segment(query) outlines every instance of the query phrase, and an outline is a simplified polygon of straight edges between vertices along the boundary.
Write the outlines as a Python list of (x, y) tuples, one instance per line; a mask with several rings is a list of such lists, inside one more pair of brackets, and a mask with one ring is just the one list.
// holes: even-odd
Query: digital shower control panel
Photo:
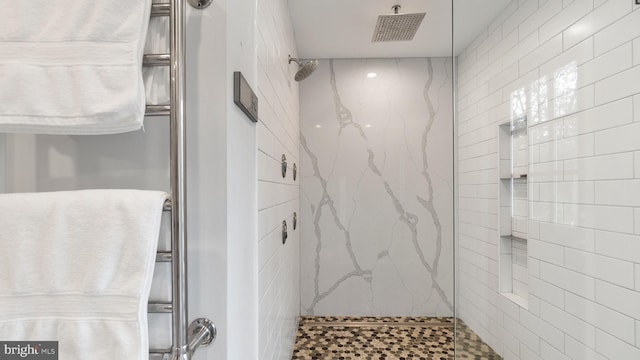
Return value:
[(240, 72), (234, 72), (234, 103), (254, 122), (258, 122), (258, 98), (246, 80)]

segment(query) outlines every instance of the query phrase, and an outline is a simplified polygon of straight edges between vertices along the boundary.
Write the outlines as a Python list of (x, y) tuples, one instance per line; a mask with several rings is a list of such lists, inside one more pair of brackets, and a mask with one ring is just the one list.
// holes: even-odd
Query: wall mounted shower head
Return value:
[(288, 59), (289, 63), (294, 62), (299, 65), (299, 69), (295, 75), (295, 81), (300, 81), (305, 79), (309, 76), (314, 72), (318, 65), (318, 60), (310, 60), (302, 63), (300, 59), (293, 58), (289, 55)]

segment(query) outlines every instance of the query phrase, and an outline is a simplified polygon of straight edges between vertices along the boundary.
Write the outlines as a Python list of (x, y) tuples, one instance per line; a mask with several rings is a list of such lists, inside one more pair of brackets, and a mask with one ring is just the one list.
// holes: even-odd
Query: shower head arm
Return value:
[(295, 58), (292, 58), (289, 54), (288, 56), (288, 60), (289, 64), (292, 62), (294, 62), (301, 66), (302, 65), (299, 60), (300, 59)]

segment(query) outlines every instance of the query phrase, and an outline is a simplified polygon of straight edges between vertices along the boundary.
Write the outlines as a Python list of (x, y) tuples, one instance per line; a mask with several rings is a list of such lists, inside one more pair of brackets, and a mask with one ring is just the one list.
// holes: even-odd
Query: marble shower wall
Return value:
[[(300, 84), (301, 128), (300, 166), (301, 186), (300, 212), (301, 244), (301, 313), (312, 315), (408, 316), (453, 315), (453, 198), (452, 194), (453, 150), (451, 58), (413, 58), (409, 59), (369, 59), (321, 60), (316, 72)], [(377, 77), (368, 77), (368, 73), (376, 73)]]

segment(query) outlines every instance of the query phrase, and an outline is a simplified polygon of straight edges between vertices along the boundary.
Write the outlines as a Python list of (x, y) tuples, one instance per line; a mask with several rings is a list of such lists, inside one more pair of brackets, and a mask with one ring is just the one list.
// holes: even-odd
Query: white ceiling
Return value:
[[(304, 59), (341, 58), (391, 58), (414, 57), (434, 57), (451, 56), (452, 42), (452, 2), (445, 0), (288, 0), (295, 34), (299, 57)], [(456, 53), (463, 49), (476, 37), (510, 0), (454, 0), (454, 11)], [(392, 13), (391, 7), (396, 4), (401, 5), (400, 13), (427, 13), (413, 41), (385, 42), (372, 43), (371, 40), (378, 16)]]

